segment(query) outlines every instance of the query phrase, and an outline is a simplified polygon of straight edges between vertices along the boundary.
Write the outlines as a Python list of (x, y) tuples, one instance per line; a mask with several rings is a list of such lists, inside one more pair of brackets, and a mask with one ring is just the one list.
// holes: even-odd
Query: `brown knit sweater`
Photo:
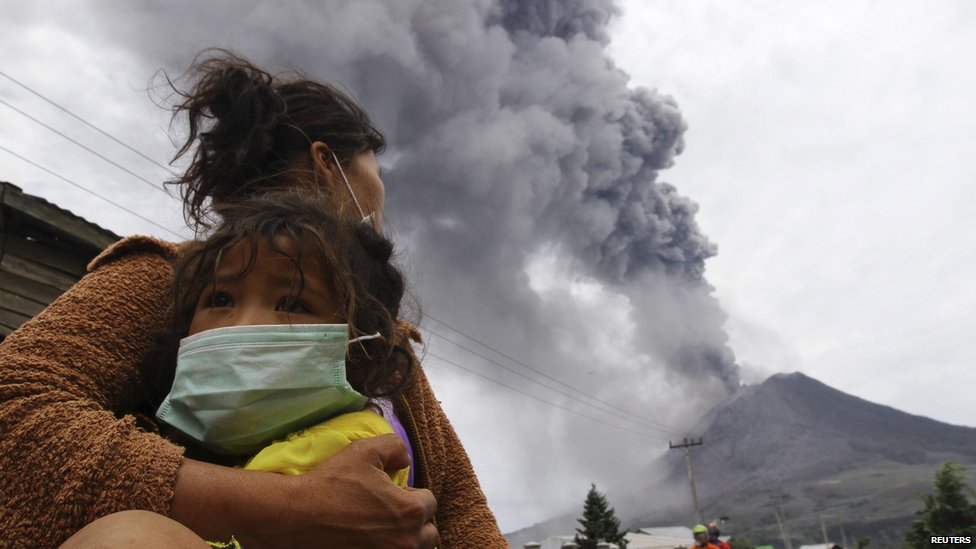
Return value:
[[(183, 461), (183, 449), (156, 434), (138, 428), (132, 413), (145, 403), (144, 379), (151, 379), (147, 356), (166, 316), (177, 246), (147, 237), (131, 237), (114, 244), (91, 263), (88, 274), (41, 313), (6, 338), (0, 346), (0, 547), (56, 547), (81, 527), (106, 514), (129, 509), (143, 509), (167, 514), (172, 498), (177, 472)], [(440, 549), (507, 548), (462, 445), (421, 371), (396, 403), (396, 411), (411, 439), (417, 464), (416, 485), (430, 489), (437, 500), (436, 524), (441, 536)], [(404, 324), (400, 337), (416, 337), (416, 332)]]

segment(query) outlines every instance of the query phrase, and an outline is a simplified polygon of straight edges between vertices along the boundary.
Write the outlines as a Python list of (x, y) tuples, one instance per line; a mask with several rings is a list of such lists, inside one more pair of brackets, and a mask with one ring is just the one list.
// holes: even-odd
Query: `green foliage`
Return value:
[(627, 543), (624, 532), (620, 531), (620, 522), (615, 516), (614, 509), (609, 507), (605, 496), (596, 490), (595, 485), (591, 483), (591, 488), (588, 493), (584, 505), (583, 517), (577, 520), (583, 529), (576, 528), (575, 542), (579, 545), (580, 549), (596, 549), (598, 542), (605, 541), (616, 544), (622, 549), (626, 549)]
[(745, 538), (731, 537), (728, 542), (731, 548), (732, 549), (755, 549), (755, 546), (751, 539)]
[(869, 536), (860, 536), (856, 541), (856, 549), (865, 549), (869, 545), (871, 540)]
[(976, 505), (971, 503), (967, 494), (972, 495), (974, 490), (967, 483), (963, 474), (964, 467), (951, 461), (944, 464), (936, 474), (933, 485), (934, 494), (920, 494), (925, 506), (923, 510), (917, 512), (918, 518), (913, 522), (910, 530), (905, 539), (905, 546), (914, 549), (932, 547), (931, 536), (954, 536), (976, 538)]

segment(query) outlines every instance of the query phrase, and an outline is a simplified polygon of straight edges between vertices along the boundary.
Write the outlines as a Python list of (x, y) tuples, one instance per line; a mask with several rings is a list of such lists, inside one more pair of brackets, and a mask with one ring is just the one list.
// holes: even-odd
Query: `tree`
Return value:
[(732, 549), (755, 549), (755, 545), (750, 538), (746, 538), (732, 537), (728, 542), (731, 548)]
[(870, 545), (871, 539), (869, 536), (860, 536), (856, 541), (856, 549), (864, 549)]
[(584, 503), (583, 517), (577, 520), (583, 528), (576, 528), (577, 533), (574, 540), (581, 549), (595, 549), (600, 541), (604, 541), (618, 545), (622, 549), (626, 549), (627, 545), (624, 532), (620, 531), (620, 522), (615, 516), (614, 509), (609, 507), (606, 497), (596, 490), (595, 484), (592, 484)]
[(913, 522), (910, 530), (905, 539), (905, 546), (915, 549), (932, 547), (931, 540), (932, 536), (949, 537), (965, 537), (976, 538), (976, 507), (966, 495), (974, 493), (972, 487), (968, 485), (963, 474), (964, 468), (955, 462), (949, 461), (942, 466), (936, 474), (933, 486), (934, 494), (921, 493), (925, 508), (916, 513), (919, 517)]

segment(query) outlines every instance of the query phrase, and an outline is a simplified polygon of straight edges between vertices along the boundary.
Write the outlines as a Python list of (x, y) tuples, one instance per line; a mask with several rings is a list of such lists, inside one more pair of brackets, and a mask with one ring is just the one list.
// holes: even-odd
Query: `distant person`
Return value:
[(702, 549), (719, 549), (717, 546), (710, 542), (709, 537), (709, 529), (704, 525), (698, 524), (693, 527), (692, 530), (695, 542), (694, 547)]
[(731, 549), (730, 545), (726, 542), (720, 539), (719, 540), (720, 532), (716, 523), (712, 522), (707, 525), (709, 536), (709, 541), (720, 549)]

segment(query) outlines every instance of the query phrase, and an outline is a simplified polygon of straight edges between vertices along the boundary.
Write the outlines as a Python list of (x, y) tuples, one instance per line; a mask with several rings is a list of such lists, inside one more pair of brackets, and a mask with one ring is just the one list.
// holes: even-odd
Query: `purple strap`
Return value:
[(388, 398), (380, 398), (370, 399), (370, 403), (379, 409), (381, 414), (391, 426), (393, 430), (403, 441), (407, 448), (410, 459), (410, 466), (408, 474), (408, 487), (414, 487), (414, 473), (415, 469), (414, 462), (414, 456), (409, 438), (402, 424), (395, 413), (392, 401)]

